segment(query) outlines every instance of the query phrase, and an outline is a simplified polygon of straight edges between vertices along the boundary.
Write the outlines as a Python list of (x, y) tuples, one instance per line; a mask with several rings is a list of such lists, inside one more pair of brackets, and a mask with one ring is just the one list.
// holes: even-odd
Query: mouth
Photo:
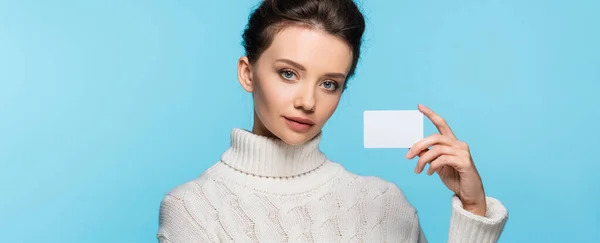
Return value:
[(302, 124), (311, 126), (315, 124), (314, 123), (312, 120), (306, 118), (294, 117), (283, 117), (286, 119), (290, 121), (296, 122)]
[(309, 130), (314, 124), (312, 120), (304, 118), (296, 117), (284, 117), (286, 120), (288, 126), (293, 130), (297, 132), (305, 132)]

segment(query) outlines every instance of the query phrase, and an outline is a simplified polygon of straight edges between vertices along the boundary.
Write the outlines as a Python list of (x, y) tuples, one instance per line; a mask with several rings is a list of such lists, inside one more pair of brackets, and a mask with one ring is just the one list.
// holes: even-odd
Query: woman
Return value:
[[(171, 190), (161, 203), (158, 241), (175, 243), (196, 242), (426, 242), (416, 211), (396, 185), (376, 177), (362, 177), (347, 171), (340, 164), (328, 160), (318, 147), (321, 136), (321, 129), (336, 109), (343, 91), (354, 72), (359, 58), (361, 41), (365, 26), (363, 16), (352, 0), (265, 0), (251, 15), (243, 37), (246, 55), (238, 60), (238, 78), (242, 87), (252, 94), (255, 108), (253, 130), (233, 129), (231, 136), (231, 147), (223, 153), (221, 159), (197, 178)], [(457, 139), (443, 119), (425, 106), (418, 107), (438, 127), (440, 133), (426, 138), (414, 145), (407, 153), (407, 158), (419, 157), (415, 172), (422, 173), (426, 164), (430, 164), (427, 174), (438, 173), (443, 183), (456, 194), (451, 201), (453, 210), (448, 242), (496, 242), (507, 219), (507, 211), (498, 200), (486, 196), (478, 173), (472, 161), (467, 144)]]

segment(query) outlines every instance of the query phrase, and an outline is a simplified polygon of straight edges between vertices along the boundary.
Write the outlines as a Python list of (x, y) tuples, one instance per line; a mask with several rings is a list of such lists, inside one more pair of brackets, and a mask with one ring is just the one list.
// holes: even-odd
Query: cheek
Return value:
[(283, 108), (288, 105), (290, 105), (294, 96), (294, 91), (291, 85), (286, 86), (281, 84), (274, 84), (269, 86), (268, 90), (265, 90), (265, 100), (269, 103), (272, 108)]
[(319, 118), (323, 123), (327, 121), (333, 114), (337, 108), (338, 105), (341, 97), (337, 95), (326, 94), (319, 98), (321, 98), (319, 103), (319, 107), (317, 108), (320, 112), (319, 113)]
[(265, 114), (261, 115), (281, 115), (280, 113), (285, 110), (286, 106), (293, 104), (292, 100), (294, 96), (294, 86), (287, 84), (276, 79), (278, 77), (267, 77), (262, 79), (255, 93), (255, 104), (260, 105), (256, 108)]

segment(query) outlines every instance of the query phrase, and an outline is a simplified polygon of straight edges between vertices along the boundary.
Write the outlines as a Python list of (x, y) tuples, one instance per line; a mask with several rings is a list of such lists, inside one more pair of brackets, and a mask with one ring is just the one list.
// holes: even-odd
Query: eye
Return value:
[(282, 70), (281, 69), (280, 74), (284, 79), (292, 80), (296, 78), (296, 74), (292, 71), (288, 70)]
[(336, 91), (339, 87), (339, 86), (336, 82), (332, 81), (326, 81), (322, 83), (323, 87), (328, 90), (332, 91)]

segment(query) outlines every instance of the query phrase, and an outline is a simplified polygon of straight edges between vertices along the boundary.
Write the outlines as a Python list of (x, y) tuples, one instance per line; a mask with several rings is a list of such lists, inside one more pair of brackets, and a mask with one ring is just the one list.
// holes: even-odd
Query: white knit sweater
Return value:
[[(281, 141), (256, 135), (241, 129), (233, 129), (231, 134), (232, 144), (219, 161), (197, 178), (175, 188), (166, 195), (160, 206), (159, 230), (157, 236), (160, 243), (223, 242), (413, 242), (423, 243), (427, 241), (421, 229), (416, 211), (396, 185), (376, 177), (359, 176), (347, 171), (339, 164), (328, 160), (319, 149), (321, 134), (302, 146), (287, 145)], [(457, 198), (452, 197), (452, 215), (448, 242), (466, 243), (473, 242), (481, 243), (496, 242), (502, 232), (507, 219), (507, 211), (499, 201), (491, 197), (487, 198), (487, 212), (485, 218), (465, 211)]]

